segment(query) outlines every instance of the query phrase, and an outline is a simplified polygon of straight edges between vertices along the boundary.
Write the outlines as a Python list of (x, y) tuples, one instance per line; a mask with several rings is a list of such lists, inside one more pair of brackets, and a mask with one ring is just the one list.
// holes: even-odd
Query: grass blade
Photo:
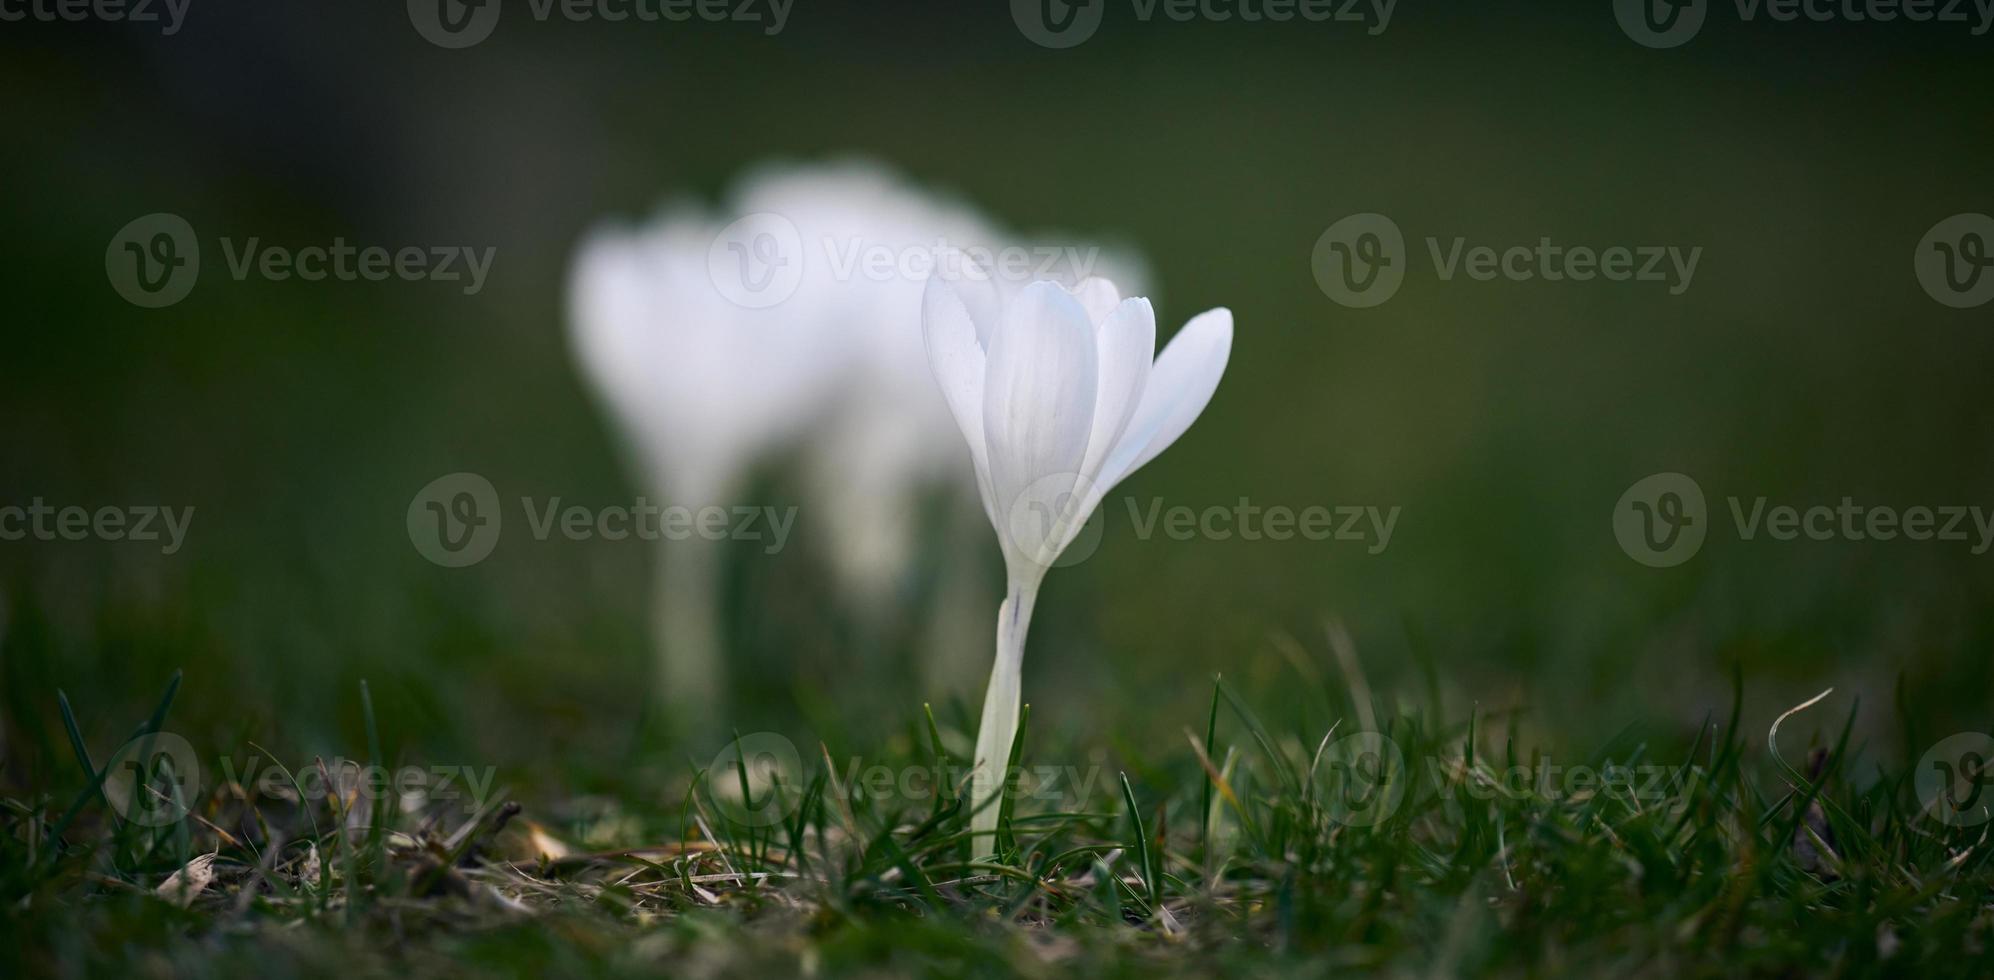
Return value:
[[(60, 839), (93, 795), (102, 799), (102, 786), (108, 773), (108, 768), (97, 772), (90, 780), (89, 784), (76, 798), (64, 814), (49, 830), (46, 838), (57, 845), (50, 853), (60, 850)], [(175, 697), (182, 680), (182, 671), (175, 670), (161, 699), (150, 717), (135, 730), (131, 738), (137, 738), (158, 732)]]
[(1135, 837), (1135, 845), (1150, 904), (1154, 908), (1161, 908), (1161, 896), (1157, 868), (1137, 802), (1127, 775), (1124, 771), (1121, 775), (1121, 783)]

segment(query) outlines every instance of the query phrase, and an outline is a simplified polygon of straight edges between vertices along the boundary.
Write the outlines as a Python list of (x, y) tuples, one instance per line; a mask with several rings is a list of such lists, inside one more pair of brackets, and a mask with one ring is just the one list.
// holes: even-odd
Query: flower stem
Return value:
[(981, 857), (994, 856), (1001, 801), (992, 799), (1004, 786), (1010, 750), (1016, 737), (1021, 701), (1022, 657), (1038, 583), (1013, 576), (999, 613), (995, 660), (986, 694), (975, 751), (971, 804), (975, 811), (972, 826), (976, 853)]
[(656, 661), (657, 704), (664, 710), (675, 734), (704, 747), (716, 736), (713, 723), (725, 717), (724, 702), (726, 680), (719, 609), (719, 592), (725, 554), (716, 542), (691, 538), (666, 543), (659, 552), (653, 631)]

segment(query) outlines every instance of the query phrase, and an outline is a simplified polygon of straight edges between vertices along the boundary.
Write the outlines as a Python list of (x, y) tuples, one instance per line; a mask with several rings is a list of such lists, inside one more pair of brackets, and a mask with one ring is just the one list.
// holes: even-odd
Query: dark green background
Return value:
[[(740, 24), (535, 24), (513, 3), (490, 41), (459, 52), (424, 43), (399, 5), (195, 3), (179, 35), (102, 24), (0, 26), (5, 228), (0, 240), (0, 503), (195, 505), (190, 543), (171, 558), (139, 544), (0, 543), (5, 782), (40, 790), (74, 780), (53, 706), (58, 685), (72, 694), (93, 741), (114, 742), (184, 666), (173, 728), (216, 753), (248, 739), (300, 756), (361, 751), (357, 680), (367, 678), (397, 754), (500, 766), (503, 779), (614, 783), (660, 745), (644, 709), (648, 549), (637, 544), (508, 541), (473, 570), (438, 569), (414, 552), (402, 527), (410, 495), (439, 474), (473, 469), (507, 494), (614, 505), (638, 494), (567, 353), (561, 289), (572, 244), (598, 219), (637, 216), (680, 191), (712, 195), (752, 163), (867, 155), (976, 202), (1007, 225), (1109, 235), (1150, 256), (1164, 330), (1215, 304), (1237, 312), (1234, 361), (1205, 418), (1125, 489), (1174, 504), (1403, 506), (1391, 549), (1376, 557), (1345, 543), (1135, 540), (1117, 504), (1098, 554), (1048, 580), (1028, 650), (1032, 724), (1109, 746), (1180, 745), (1221, 670), (1272, 715), (1328, 724), (1325, 617), (1342, 617), (1382, 698), (1442, 698), (1451, 718), (1522, 708), (1522, 726), (1596, 745), (1627, 724), (1675, 740), (1728, 702), (1731, 665), (1746, 677), (1749, 728), (1828, 685), (1885, 746), (1991, 725), (1994, 559), (1955, 543), (1739, 542), (1725, 524), (1687, 565), (1649, 570), (1620, 553), (1608, 522), (1623, 489), (1657, 470), (1691, 473), (1719, 509), (1729, 494), (1795, 504), (1992, 505), (1994, 314), (1940, 307), (1912, 277), (1913, 246), (1941, 217), (1994, 208), (1989, 178), (1991, 45), (1957, 25), (1742, 24), (1724, 3), (1687, 47), (1653, 52), (1623, 36), (1607, 4), (1401, 4), (1382, 37), (1349, 25), (1140, 24), (1117, 2), (1097, 37), (1070, 52), (1028, 44), (1000, 2), (907, 5), (798, 3), (780, 37)], [(919, 713), (908, 647), (872, 651), (840, 613), (810, 543), (806, 510), (797, 547), (771, 559), (743, 550), (730, 615), (745, 623), (742, 724), (838, 738), (878, 733)], [(1330, 222), (1359, 210), (1390, 214), (1422, 255), (1427, 234), (1488, 244), (1701, 245), (1693, 288), (1674, 298), (1654, 284), (1439, 281), (1421, 257), (1396, 298), (1371, 311), (1332, 304), (1310, 277), (1310, 248)], [(232, 282), (214, 245), (221, 236), (280, 244), (495, 245), (499, 258), (482, 295), (435, 283)], [(161, 311), (125, 305), (105, 281), (103, 251), (121, 225), (155, 210), (183, 215), (202, 237), (207, 271), (188, 300)], [(757, 491), (769, 503), (797, 499), (777, 471)]]

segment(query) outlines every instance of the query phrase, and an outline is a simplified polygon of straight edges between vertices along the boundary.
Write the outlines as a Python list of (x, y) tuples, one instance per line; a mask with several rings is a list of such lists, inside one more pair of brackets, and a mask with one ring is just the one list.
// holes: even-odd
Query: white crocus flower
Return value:
[[(664, 496), (663, 504), (696, 508), (736, 504), (754, 463), (802, 437), (819, 408), (836, 397), (853, 362), (835, 335), (780, 310), (744, 308), (717, 291), (707, 267), (708, 251), (722, 222), (682, 205), (646, 227), (598, 229), (581, 245), (572, 271), (571, 314), (577, 353), (584, 370), (623, 426), (648, 489)], [(725, 547), (718, 541), (695, 535), (660, 542), (653, 611), (659, 646), (658, 693), (675, 718), (692, 730), (719, 716), (726, 684), (720, 606)]]
[[(1155, 320), (1151, 302), (1141, 297), (1122, 299), (1113, 284), (1097, 277), (1070, 290), (1050, 281), (1034, 282), (1014, 294), (972, 266), (955, 278), (931, 277), (924, 298), (924, 326), (931, 368), (968, 443), (984, 506), (1003, 547), (1009, 581), (997, 628), (996, 653), (976, 744), (972, 790), (975, 835), (994, 835), (1000, 810), (991, 797), (1001, 785), (1018, 724), (1023, 644), (1041, 579), (1110, 489), (1177, 440), (1201, 413), (1214, 393), (1229, 357), (1233, 330), (1231, 311), (1219, 307), (1193, 318), (1158, 357), (1155, 353)], [(994, 849), (994, 836), (979, 842), (984, 854)]]
[[(716, 208), (685, 201), (640, 224), (610, 223), (588, 234), (576, 256), (571, 279), (570, 324), (579, 367), (618, 429), (644, 492), (688, 507), (737, 504), (772, 460), (799, 460), (800, 533), (815, 534), (841, 595), (876, 633), (916, 611), (905, 603), (927, 507), (939, 491), (953, 506), (975, 481), (928, 367), (920, 321), (924, 286), (933, 257), (956, 248), (1032, 258), (1031, 273), (1073, 282), (1095, 271), (1140, 284), (1145, 266), (1135, 255), (1054, 236), (1024, 236), (998, 225), (968, 203), (934, 192), (874, 163), (761, 166), (740, 178)], [(688, 732), (725, 718), (729, 646), (720, 606), (730, 544), (694, 536), (659, 544), (653, 606), (660, 702)], [(987, 635), (989, 610), (970, 596), (983, 591), (984, 567), (945, 545), (928, 628), (945, 638)], [(930, 689), (967, 690), (980, 676), (973, 643), (931, 641), (948, 654), (923, 661)], [(758, 246), (761, 230), (787, 230), (786, 245), (751, 271), (778, 268), (790, 277), (761, 294), (735, 245)], [(999, 283), (1008, 295), (1024, 287), (1026, 272), (1016, 269)]]

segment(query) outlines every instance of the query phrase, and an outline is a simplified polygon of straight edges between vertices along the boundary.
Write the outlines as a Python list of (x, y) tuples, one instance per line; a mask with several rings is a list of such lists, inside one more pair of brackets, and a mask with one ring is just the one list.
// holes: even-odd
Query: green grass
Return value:
[[(1767, 733), (1741, 731), (1739, 701), (1688, 744), (1663, 748), (1629, 735), (1583, 757), (1519, 745), (1517, 718), (1447, 718), (1414, 703), (1357, 704), (1327, 732), (1270, 729), (1229, 686), (1216, 684), (1208, 717), (1184, 718), (1182, 739), (1113, 763), (1082, 745), (1019, 740), (1023, 768), (1073, 766), (1066, 784), (1011, 797), (993, 859), (968, 838), (964, 728), (927, 710), (861, 760), (813, 744), (767, 766), (784, 743), (765, 733), (739, 738), (708, 767), (685, 763), (676, 807), (584, 794), (513, 800), (499, 787), (479, 797), (408, 802), (396, 793), (312, 793), (310, 773), (293, 769), (177, 802), (170, 771), (147, 777), (173, 821), (114, 818), (106, 777), (76, 734), (74, 784), (5, 802), (0, 874), (11, 974), (407, 974), (410, 970), (718, 975), (925, 973), (984, 975), (1250, 975), (1361, 972), (1443, 975), (1988, 975), (1994, 964), (1994, 871), (1985, 827), (1955, 826), (1923, 812), (1909, 762), (1871, 759), (1823, 697), (1782, 715)], [(366, 759), (383, 758), (371, 696), (361, 687)], [(165, 730), (177, 676), (134, 739)], [(323, 787), (337, 763), (310, 759)]]
[[(748, 31), (506, 23), (476, 52), (439, 52), (412, 35), (400, 5), (357, 5), (336, 23), (265, 3), (256, 22), (197, 13), (185, 39), (94, 29), (0, 31), (15, 128), (0, 279), (16, 315), (0, 365), (0, 502), (197, 507), (184, 551), (69, 541), (0, 543), (0, 976), (460, 973), (967, 974), (1989, 974), (1989, 872), (1982, 834), (1925, 817), (1910, 781), (1923, 751), (1950, 731), (1994, 732), (1994, 561), (1910, 542), (1711, 540), (1693, 562), (1662, 571), (1628, 561), (1605, 518), (1629, 483), (1663, 470), (1691, 473), (1713, 500), (1984, 505), (1994, 481), (1985, 312), (1932, 304), (1905, 260), (1934, 220), (1986, 206), (1985, 40), (1942, 31), (1715, 24), (1681, 51), (1641, 51), (1596, 4), (1410, 4), (1386, 37), (1272, 24), (1112, 22), (1079, 52), (1042, 52), (1018, 36), (1005, 4), (857, 5), (799, 12), (779, 40)], [(964, 545), (933, 537), (891, 622), (867, 623), (835, 584), (821, 512), (807, 509), (785, 554), (732, 557), (726, 610), (742, 745), (781, 728), (800, 757), (769, 826), (740, 826), (730, 800), (771, 790), (714, 753), (662, 740), (638, 693), (650, 688), (654, 551), (642, 542), (534, 542), (518, 529), (477, 569), (438, 569), (412, 549), (403, 521), (412, 493), (444, 473), (474, 470), (511, 495), (625, 506), (643, 491), (573, 359), (562, 311), (574, 240), (681, 194), (714, 195), (749, 166), (858, 152), (961, 195), (1008, 225), (1123, 241), (1148, 255), (1163, 320), (1226, 304), (1241, 328), (1221, 392), (1191, 432), (1124, 487), (1171, 505), (1403, 505), (1405, 518), (1385, 553), (1333, 542), (1138, 540), (1117, 500), (1095, 556), (1058, 572), (1034, 615), (1021, 761), (1093, 774), (1085, 797), (1015, 800), (1000, 860), (968, 868), (953, 794), (868, 794), (848, 765), (961, 767), (976, 711), (929, 678), (930, 571)], [(228, 277), (217, 238), (499, 247), (489, 290)], [(1440, 242), (1703, 245), (1696, 287), (1673, 298), (1622, 283), (1440, 281), (1421, 253)], [(105, 242), (129, 220), (162, 209), (186, 216), (209, 246), (200, 288), (170, 309), (132, 308), (104, 281)], [(1362, 210), (1390, 215), (1421, 262), (1388, 305), (1357, 311), (1332, 303), (1309, 274), (1310, 247), (1329, 224)], [(118, 749), (161, 703), (174, 668), (187, 671), (162, 726), (200, 751), (194, 818), (152, 827), (116, 815)], [(341, 756), (498, 773), (482, 800), (294, 804)], [(1482, 786), (1517, 760), (1653, 765), (1681, 777), (1659, 802)], [(1381, 825), (1351, 820), (1343, 790), (1364, 731), (1387, 733), (1409, 759), (1405, 797)], [(773, 460), (741, 503), (809, 503), (793, 460)], [(193, 858), (213, 854), (214, 881), (183, 909), (154, 893)], [(1323, 615), (1346, 616), (1370, 684), (1320, 647)], [(259, 759), (273, 775), (239, 798), (215, 776)], [(1781, 765), (1766, 741), (1774, 716), (1831, 684), (1837, 692), (1780, 726)], [(248, 59), (278, 84), (242, 85), (212, 66)], [(543, 869), (534, 827), (578, 856)]]

